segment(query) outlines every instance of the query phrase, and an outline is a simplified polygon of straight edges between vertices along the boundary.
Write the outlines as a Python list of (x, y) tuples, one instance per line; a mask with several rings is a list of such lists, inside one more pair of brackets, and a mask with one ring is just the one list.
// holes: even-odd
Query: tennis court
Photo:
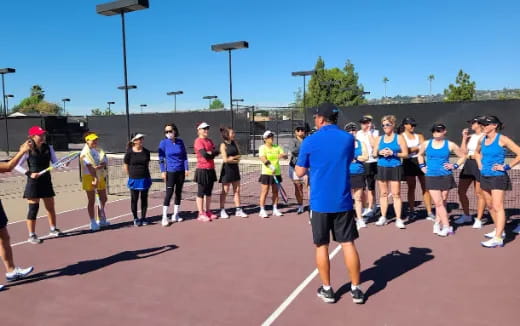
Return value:
[[(196, 221), (194, 194), (196, 185), (191, 182), (185, 184), (184, 200), (181, 207), (185, 221), (166, 228), (159, 226), (163, 194), (160, 182), (156, 183), (150, 196), (149, 214), (156, 224), (138, 228), (133, 226), (127, 196), (114, 196), (106, 208), (112, 224), (107, 230), (92, 233), (88, 231), (83, 192), (77, 191), (77, 208), (58, 214), (59, 227), (68, 234), (61, 238), (48, 239), (41, 245), (27, 245), (24, 222), (15, 222), (8, 225), (17, 265), (35, 265), (35, 271), (29, 278), (10, 284), (7, 290), (0, 292), (2, 325), (112, 325), (116, 324), (137, 325), (304, 325), (326, 324), (331, 325), (361, 324), (368, 325), (490, 325), (516, 325), (515, 303), (520, 301), (519, 287), (516, 282), (520, 265), (517, 258), (520, 243), (511, 232), (518, 222), (519, 170), (511, 171), (515, 191), (508, 194), (510, 221), (507, 225), (508, 237), (504, 248), (486, 249), (479, 246), (484, 234), (492, 229), (491, 224), (477, 231), (468, 226), (458, 228), (454, 236), (443, 239), (431, 234), (431, 222), (421, 219), (407, 225), (407, 230), (399, 230), (391, 224), (380, 228), (371, 225), (362, 231), (357, 243), (362, 263), (362, 286), (368, 297), (365, 305), (353, 305), (348, 292), (350, 285), (340, 252), (331, 246), (332, 261), (331, 272), (333, 284), (339, 299), (335, 305), (324, 304), (314, 294), (320, 283), (315, 274), (314, 254), (307, 214), (297, 215), (292, 187), (286, 179), (283, 184), (290, 196), (290, 204), (282, 209), (284, 217), (258, 218), (257, 204), (259, 188), (257, 163), (249, 162), (242, 169), (245, 212), (250, 214), (249, 218), (235, 218), (204, 223)], [(116, 169), (109, 171), (111, 192), (124, 195), (124, 185), (117, 189)], [(47, 228), (46, 220), (40, 218), (37, 233), (43, 235)], [(72, 185), (58, 191), (56, 200), (73, 189)], [(218, 190), (216, 186), (212, 206), (218, 208)], [(79, 188), (77, 174), (69, 172), (69, 176)], [(452, 215), (460, 213), (454, 202)], [(117, 158), (113, 157), (110, 162), (117, 167)], [(158, 178), (157, 171), (153, 171), (153, 178)], [(232, 206), (229, 196), (228, 207)]]

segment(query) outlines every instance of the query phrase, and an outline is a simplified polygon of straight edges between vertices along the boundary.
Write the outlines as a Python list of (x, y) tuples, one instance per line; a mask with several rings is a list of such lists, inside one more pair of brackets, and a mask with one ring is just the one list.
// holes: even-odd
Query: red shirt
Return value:
[(215, 146), (211, 139), (207, 138), (196, 138), (194, 144), (194, 148), (197, 159), (197, 163), (196, 168), (203, 169), (215, 169), (214, 159), (207, 159), (202, 156), (199, 152), (202, 148), (205, 152), (210, 152), (215, 153)]

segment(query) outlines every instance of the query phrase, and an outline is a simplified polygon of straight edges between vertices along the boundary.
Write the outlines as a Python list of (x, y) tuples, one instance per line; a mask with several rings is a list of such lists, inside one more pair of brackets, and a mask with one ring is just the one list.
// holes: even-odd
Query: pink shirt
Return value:
[(211, 139), (207, 138), (196, 138), (194, 144), (194, 149), (197, 159), (197, 163), (196, 168), (203, 169), (215, 169), (214, 159), (207, 159), (202, 156), (199, 152), (202, 148), (205, 152), (210, 152), (215, 153), (215, 146)]

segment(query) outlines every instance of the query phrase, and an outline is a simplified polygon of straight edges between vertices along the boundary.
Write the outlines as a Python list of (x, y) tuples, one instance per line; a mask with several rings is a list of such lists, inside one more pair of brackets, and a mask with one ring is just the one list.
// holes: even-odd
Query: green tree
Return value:
[(91, 115), (95, 116), (99, 116), (104, 115), (104, 113), (101, 109), (97, 108), (95, 108), (91, 110)]
[(214, 99), (211, 103), (209, 109), (211, 110), (216, 109), (220, 109), (224, 108), (224, 103), (219, 99)]
[[(325, 69), (325, 63), (320, 56), (317, 60), (315, 67), (316, 72), (311, 78), (308, 85), (308, 91), (306, 95), (307, 106), (316, 106), (327, 101), (339, 106), (351, 106), (366, 103), (363, 86), (358, 82), (359, 77), (355, 70), (354, 66), (348, 59), (342, 69), (335, 67), (331, 69)], [(303, 100), (298, 97), (300, 96), (297, 92), (295, 102), (300, 107)]]
[(429, 82), (429, 94), (431, 98), (432, 96), (432, 83), (435, 78), (436, 77), (432, 74), (430, 74), (427, 78)]
[(451, 84), (444, 91), (445, 101), (469, 101), (474, 99), (476, 91), (476, 83), (470, 80), (470, 75), (464, 72), (460, 69), (456, 78), (455, 85)]
[(43, 100), (45, 95), (44, 92), (44, 91), (40, 85), (33, 85), (31, 89), (31, 93), (30, 97), (34, 97), (38, 99), (38, 101), (42, 101)]
[(21, 100), (19, 104), (13, 107), (12, 112), (31, 113), (36, 113), (53, 115), (57, 115), (61, 113), (62, 109), (59, 105), (45, 101), (44, 100), (44, 91), (40, 85), (33, 85), (30, 90), (30, 96)]
[(387, 96), (387, 83), (390, 81), (388, 77), (384, 76), (383, 78), (384, 88), (384, 98), (388, 97)]

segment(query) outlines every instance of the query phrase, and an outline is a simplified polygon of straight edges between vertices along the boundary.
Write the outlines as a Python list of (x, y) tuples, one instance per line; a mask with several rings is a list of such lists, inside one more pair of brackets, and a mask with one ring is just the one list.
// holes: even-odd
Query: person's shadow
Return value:
[(82, 261), (57, 269), (45, 271), (33, 274), (21, 280), (10, 283), (9, 287), (30, 283), (63, 276), (74, 276), (89, 273), (119, 262), (142, 259), (152, 257), (179, 248), (175, 245), (165, 245), (165, 246), (129, 251), (124, 251), (104, 258)]
[[(373, 266), (361, 272), (361, 282), (363, 283), (372, 280), (373, 284), (365, 291), (365, 301), (367, 301), (370, 296), (374, 295), (385, 288), (388, 282), (392, 280), (430, 260), (434, 259), (434, 256), (431, 254), (432, 250), (428, 248), (422, 248), (410, 247), (408, 253), (403, 253), (399, 251), (393, 251), (375, 261)], [(339, 288), (336, 293), (336, 296), (338, 300), (345, 294), (349, 293), (351, 288), (351, 283), (349, 282)]]

